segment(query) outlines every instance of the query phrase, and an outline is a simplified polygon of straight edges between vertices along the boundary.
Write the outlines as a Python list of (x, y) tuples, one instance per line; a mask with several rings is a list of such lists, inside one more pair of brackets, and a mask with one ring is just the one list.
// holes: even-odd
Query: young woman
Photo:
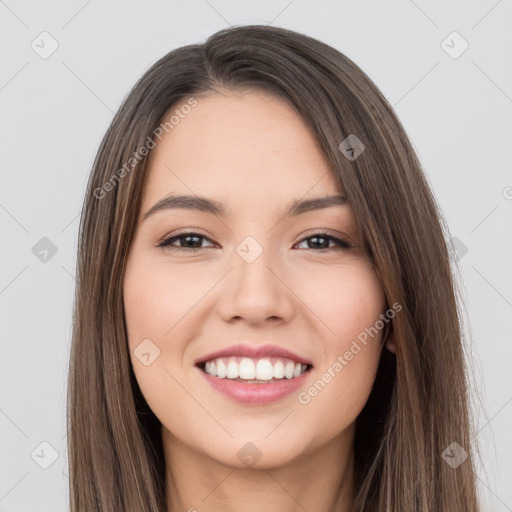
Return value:
[(183, 47), (169, 53), (144, 74), (121, 106), (101, 144), (89, 182), (81, 221), (69, 389), (69, 427), (70, 499), (72, 512), (239, 511), (392, 512), (473, 512), (478, 510), (466, 378), (457, 300), (446, 242), (446, 227), (403, 127), (374, 83), (347, 57), (321, 42), (289, 30), (265, 26), (241, 26), (217, 32), (203, 44)]

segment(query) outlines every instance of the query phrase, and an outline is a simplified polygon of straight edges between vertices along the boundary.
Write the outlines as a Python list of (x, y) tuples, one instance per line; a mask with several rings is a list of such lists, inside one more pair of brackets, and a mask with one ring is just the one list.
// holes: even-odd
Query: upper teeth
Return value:
[(205, 372), (215, 377), (234, 379), (238, 378), (250, 380), (254, 379), (261, 380), (281, 379), (285, 377), (289, 379), (299, 376), (306, 371), (307, 365), (281, 358), (271, 358), (275, 361), (273, 363), (269, 358), (253, 359), (247, 357), (239, 358), (232, 357), (230, 358), (219, 358), (206, 362), (205, 367)]

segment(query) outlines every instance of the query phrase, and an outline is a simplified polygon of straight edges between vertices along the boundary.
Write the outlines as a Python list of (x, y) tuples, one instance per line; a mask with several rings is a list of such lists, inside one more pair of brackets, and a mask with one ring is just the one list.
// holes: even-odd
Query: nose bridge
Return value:
[(257, 300), (257, 295), (264, 294), (266, 302), (277, 292), (273, 274), (267, 267), (278, 266), (276, 260), (274, 252), (268, 244), (264, 246), (252, 235), (248, 236), (236, 247), (235, 251), (233, 264), (235, 268), (235, 284), (234, 289), (238, 293), (246, 291)]
[(293, 307), (288, 288), (278, 279), (280, 264), (276, 255), (276, 251), (269, 247), (264, 247), (254, 236), (247, 236), (235, 249), (233, 256), (233, 270), (229, 284), (223, 298), (223, 314), (233, 316), (242, 317), (249, 321), (261, 321), (271, 317), (289, 318), (293, 311)]

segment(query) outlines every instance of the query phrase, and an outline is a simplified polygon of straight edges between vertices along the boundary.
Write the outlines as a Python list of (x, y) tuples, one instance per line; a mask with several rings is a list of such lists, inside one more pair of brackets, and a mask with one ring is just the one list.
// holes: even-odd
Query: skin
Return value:
[[(282, 218), (292, 200), (343, 194), (307, 126), (286, 102), (260, 91), (235, 92), (223, 90), (198, 100), (198, 105), (167, 134), (151, 153), (138, 224), (125, 269), (123, 288), (130, 354), (137, 381), (151, 409), (161, 422), (167, 473), (168, 510), (207, 511), (316, 510), (349, 512), (352, 499), (353, 445), (355, 421), (370, 395), (383, 345), (381, 330), (307, 405), (298, 402), (298, 393), (308, 389), (348, 349), (361, 331), (377, 322), (386, 305), (380, 282), (363, 251), (361, 236), (349, 204), (311, 211), (294, 218)], [(271, 405), (251, 405), (236, 403), (210, 387), (194, 364), (195, 359), (244, 340), (259, 344), (273, 343), (310, 359), (314, 366), (304, 387)], [(222, 202), (228, 212), (226, 217), (185, 209), (160, 210), (142, 221), (142, 215), (169, 193), (201, 195)], [(236, 253), (237, 246), (250, 234), (264, 250), (251, 264)], [(143, 365), (133, 351), (146, 338), (160, 349), (160, 355), (148, 366)], [(156, 245), (182, 228), (199, 233), (212, 239), (177, 239), (172, 246), (162, 249)], [(253, 443), (262, 455), (255, 465), (247, 466), (236, 454), (248, 443)], [(355, 245), (350, 249), (338, 248), (336, 243), (323, 238), (319, 245), (309, 237), (322, 231)], [(394, 352), (391, 339), (385, 345)], [(194, 242), (203, 247), (193, 252)]]

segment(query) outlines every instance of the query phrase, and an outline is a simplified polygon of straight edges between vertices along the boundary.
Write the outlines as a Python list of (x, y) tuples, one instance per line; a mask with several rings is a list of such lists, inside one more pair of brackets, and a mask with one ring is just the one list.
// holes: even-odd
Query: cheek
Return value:
[(299, 401), (311, 413), (318, 411), (328, 411), (333, 426), (347, 425), (355, 419), (364, 406), (372, 389), (380, 358), (383, 322), (379, 320), (385, 308), (385, 299), (379, 280), (370, 265), (363, 260), (347, 266), (310, 274), (307, 279), (316, 286), (308, 291), (308, 301), (327, 329), (321, 329), (326, 333), (323, 339), (323, 359), (315, 374), (316, 379), (311, 382), (311, 386), (302, 390)]
[[(180, 384), (183, 380), (183, 355), (186, 348), (188, 338), (187, 333), (193, 332), (193, 315), (187, 315), (205, 292), (205, 287), (201, 287), (196, 277), (192, 281), (192, 271), (184, 272), (179, 265), (171, 266), (161, 262), (156, 262), (135, 248), (127, 262), (123, 283), (123, 299), (131, 363), (139, 386), (150, 408), (164, 424), (173, 424), (169, 417), (169, 403), (180, 403), (186, 416), (188, 410), (194, 410), (194, 403)], [(149, 353), (148, 360), (144, 361), (144, 353)]]
[(385, 307), (385, 300), (382, 288), (377, 276), (367, 260), (355, 259), (343, 265), (327, 267), (311, 267), (308, 272), (302, 272), (297, 281), (297, 296), (304, 298), (304, 303), (309, 306), (326, 328), (324, 337), (328, 350), (341, 349), (354, 338), (378, 320)]
[(209, 287), (207, 276), (203, 279), (192, 266), (176, 265), (168, 265), (145, 258), (135, 252), (127, 265), (124, 279), (123, 290), (125, 314), (131, 344), (136, 342), (140, 338), (155, 338), (163, 341), (170, 336), (169, 332), (176, 329), (175, 327), (199, 301)]

